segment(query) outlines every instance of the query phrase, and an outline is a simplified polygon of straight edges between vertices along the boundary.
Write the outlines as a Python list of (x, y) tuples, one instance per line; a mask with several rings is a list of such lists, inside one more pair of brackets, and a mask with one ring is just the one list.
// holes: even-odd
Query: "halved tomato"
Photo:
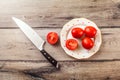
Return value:
[(69, 50), (73, 50), (77, 49), (78, 45), (78, 44), (77, 40), (73, 39), (68, 39), (66, 42), (66, 46)]
[(59, 38), (57, 33), (55, 32), (49, 32), (47, 35), (47, 39), (48, 43), (52, 44), (56, 44)]

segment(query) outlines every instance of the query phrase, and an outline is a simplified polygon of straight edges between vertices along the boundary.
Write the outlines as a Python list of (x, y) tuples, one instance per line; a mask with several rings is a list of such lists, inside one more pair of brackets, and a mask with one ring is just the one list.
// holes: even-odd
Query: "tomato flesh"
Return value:
[(73, 50), (77, 49), (78, 45), (78, 44), (77, 40), (73, 39), (68, 39), (66, 42), (66, 46), (69, 50)]
[(86, 37), (82, 39), (82, 46), (86, 49), (91, 49), (94, 45), (94, 43), (92, 39), (88, 37)]
[(71, 32), (73, 37), (76, 38), (81, 38), (83, 35), (84, 34), (84, 30), (82, 28), (76, 27), (77, 28), (73, 28)]
[(56, 44), (58, 40), (58, 38), (59, 38), (57, 33), (55, 32), (49, 32), (47, 35), (47, 39), (48, 43), (52, 44)]
[(97, 32), (97, 31), (94, 27), (90, 26), (87, 26), (84, 31), (86, 36), (92, 38), (94, 38)]

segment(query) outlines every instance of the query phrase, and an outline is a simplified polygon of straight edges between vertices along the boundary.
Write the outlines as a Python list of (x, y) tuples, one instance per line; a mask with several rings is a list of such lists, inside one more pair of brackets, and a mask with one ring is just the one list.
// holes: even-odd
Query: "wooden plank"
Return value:
[[(76, 1), (72, 0), (38, 0), (32, 1), (34, 0), (22, 0), (18, 1), (14, 0), (5, 0), (0, 2), (1, 7), (0, 8), (1, 12), (0, 13), (0, 27), (4, 28), (7, 27), (16, 27), (16, 24), (12, 21), (11, 17), (14, 16), (19, 18), (26, 22), (33, 27), (62, 27), (65, 23), (74, 18), (84, 17), (89, 19), (93, 21), (99, 26), (119, 26), (120, 24), (120, 9), (119, 5), (120, 1), (118, 0), (74, 0)], [(107, 4), (109, 5), (106, 5)]]
[[(27, 38), (23, 33), (21, 30), (17, 29), (0, 29), (0, 60), (46, 60), (39, 51)], [(103, 28), (101, 29), (102, 33), (102, 41), (103, 39), (102, 45), (99, 51), (92, 57), (86, 60), (109, 60), (120, 59), (120, 54), (119, 56), (120, 48), (119, 50), (120, 44), (120, 36), (118, 35), (120, 32), (119, 28)], [(46, 42), (45, 46), (45, 50), (50, 53), (53, 57), (60, 61), (67, 60), (75, 60), (75, 59), (68, 56), (61, 47), (60, 44), (60, 42), (56, 45), (53, 46), (49, 44)], [(51, 29), (43, 28), (35, 28), (35, 31), (45, 40), (46, 36), (49, 31), (55, 31), (59, 34), (61, 30), (61, 28), (54, 29), (50, 28)]]
[(33, 69), (45, 68), (44, 67), (50, 68), (51, 65), (53, 67), (50, 63), (43, 61), (44, 62), (40, 61), (24, 61), (26, 60), (22, 61), (18, 61), (14, 60), (15, 61), (0, 61), (0, 66), (1, 70), (11, 71), (9, 70), (16, 71), (21, 71), (19, 72)]
[[(0, 72), (0, 78), (1, 80), (36, 80), (30, 77), (30, 76), (28, 76), (22, 73), (17, 73), (17, 72), (7, 72), (6, 71), (5, 72), (3, 71), (3, 72)], [(42, 78), (41, 80), (43, 80)], [(36, 79), (37, 80), (37, 79)]]
[(120, 62), (99, 62), (101, 63), (93, 62), (92, 63), (90, 62), (85, 63), (79, 62), (81, 63), (77, 62), (66, 62), (62, 67), (61, 71), (57, 72), (59, 71), (57, 71), (53, 73), (49, 73), (51, 74), (47, 73), (43, 74), (47, 80), (52, 80), (50, 79), (55, 80), (119, 80), (120, 78), (120, 73), (119, 75), (120, 69), (119, 70)]
[[(49, 63), (43, 62), (37, 62), (39, 63), (33, 62), (16, 62), (18, 61), (12, 62), (6, 61), (4, 62), (6, 63), (0, 61), (0, 64), (3, 64), (4, 63), (4, 65), (5, 66), (1, 67), (0, 72), (0, 76), (2, 75), (3, 77), (1, 79), (5, 77), (6, 76), (7, 78), (10, 74), (10, 78), (15, 78), (14, 76), (16, 76), (16, 78), (19, 78), (20, 77), (18, 80), (26, 80), (25, 78), (21, 79), (23, 77), (27, 77), (31, 79), (32, 78), (36, 79), (35, 80), (42, 77), (43, 79), (48, 80), (119, 80), (120, 78), (120, 73), (119, 75), (120, 71), (119, 67), (120, 65), (120, 61), (113, 61), (93, 62), (89, 61), (91, 62), (83, 62), (75, 61), (77, 62), (72, 61), (66, 62), (60, 62), (61, 66), (61, 69), (60, 70), (56, 70), (56, 69), (48, 65), (49, 66), (45, 66)], [(9, 75), (4, 72), (7, 71), (8, 71), (12, 73), (12, 76), (10, 73)], [(15, 73), (17, 74), (14, 75), (14, 73)], [(18, 76), (18, 74), (19, 74), (21, 75)], [(7, 79), (8, 78), (4, 79), (7, 80)], [(20, 76), (22, 75), (22, 77), (21, 77)]]
[(28, 61), (30, 62), (22, 61), (11, 61), (13, 62), (9, 61), (0, 61), (0, 79), (3, 80), (46, 80), (44, 79), (43, 78), (39, 76), (40, 77), (36, 77), (36, 76), (25, 73), (24, 71), (34, 69), (36, 69), (48, 66), (51, 64), (43, 62), (38, 62), (30, 61), (32, 62)]

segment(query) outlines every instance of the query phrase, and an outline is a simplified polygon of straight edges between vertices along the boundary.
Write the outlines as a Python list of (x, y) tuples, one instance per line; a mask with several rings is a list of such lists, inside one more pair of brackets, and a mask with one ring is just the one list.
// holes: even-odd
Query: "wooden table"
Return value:
[[(120, 0), (3, 0), (1, 1), (0, 2), (0, 80), (120, 80)], [(34, 30), (45, 40), (46, 40), (46, 36), (48, 32), (53, 31), (57, 32), (59, 35), (63, 25), (70, 20), (74, 18), (78, 18), (83, 17), (91, 20), (95, 22), (99, 27), (102, 33), (102, 45), (99, 51), (95, 55), (88, 59), (84, 60), (77, 60), (68, 56), (60, 46), (60, 42), (56, 45), (53, 46), (47, 43), (45, 44), (45, 48), (47, 52), (48, 52), (57, 60), (58, 60), (61, 65), (61, 69), (60, 70), (56, 70), (42, 55), (39, 51), (28, 39), (23, 33), (17, 26), (11, 18), (12, 16), (16, 17), (24, 21), (34, 28)]]

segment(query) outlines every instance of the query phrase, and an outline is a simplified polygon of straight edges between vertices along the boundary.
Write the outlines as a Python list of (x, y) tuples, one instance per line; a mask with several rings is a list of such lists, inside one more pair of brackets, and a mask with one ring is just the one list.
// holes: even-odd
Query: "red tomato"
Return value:
[(92, 39), (88, 37), (86, 37), (82, 39), (82, 46), (86, 49), (91, 49), (94, 45), (94, 43)]
[(71, 32), (73, 37), (76, 38), (81, 38), (83, 35), (84, 34), (84, 30), (82, 28), (76, 27), (77, 28), (73, 28)]
[(90, 26), (87, 26), (84, 31), (86, 36), (92, 38), (94, 38), (97, 32), (97, 31), (94, 27)]
[(66, 47), (70, 50), (74, 50), (78, 47), (78, 43), (77, 40), (73, 39), (68, 39), (66, 42)]
[(58, 34), (55, 32), (49, 32), (47, 35), (47, 39), (48, 43), (52, 44), (56, 44), (58, 40)]

